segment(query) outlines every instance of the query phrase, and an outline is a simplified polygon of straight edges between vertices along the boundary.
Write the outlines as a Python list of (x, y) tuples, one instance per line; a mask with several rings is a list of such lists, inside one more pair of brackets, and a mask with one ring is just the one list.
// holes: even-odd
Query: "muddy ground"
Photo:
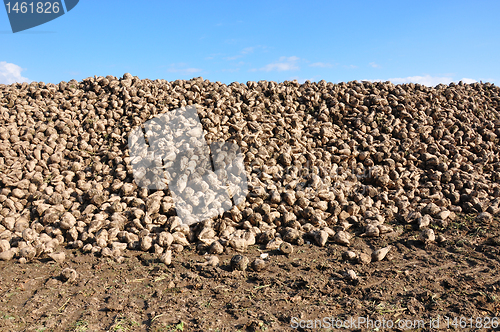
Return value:
[[(47, 258), (22, 265), (16, 262), (0, 262), (0, 331), (262, 331), (311, 330), (334, 331), (328, 324), (351, 319), (354, 324), (342, 329), (353, 331), (407, 330), (432, 331), (430, 320), (439, 318), (440, 330), (494, 330), (500, 318), (500, 232), (498, 215), (489, 225), (477, 222), (474, 215), (461, 215), (445, 230), (435, 229), (448, 240), (439, 244), (424, 244), (417, 239), (412, 225), (392, 224), (398, 232), (385, 237), (369, 239), (356, 237), (350, 248), (358, 252), (369, 252), (391, 243), (393, 247), (383, 261), (362, 265), (342, 261), (342, 253), (347, 248), (330, 242), (323, 249), (310, 243), (295, 248), (295, 252), (287, 257), (275, 251), (266, 251), (255, 245), (245, 254), (252, 260), (264, 252), (270, 252), (269, 265), (266, 271), (231, 271), (229, 263), (234, 251), (221, 255), (219, 268), (196, 266), (206, 258), (198, 254), (193, 246), (176, 255), (171, 266), (165, 266), (149, 253), (127, 251), (127, 258), (121, 263), (72, 250), (66, 250), (67, 260), (60, 265)], [(66, 266), (75, 269), (79, 275), (75, 282), (63, 282), (59, 274)], [(352, 268), (359, 277), (359, 281), (348, 281), (342, 272)], [(368, 317), (373, 323), (364, 323), (359, 317)], [(386, 326), (376, 328), (385, 321)]]

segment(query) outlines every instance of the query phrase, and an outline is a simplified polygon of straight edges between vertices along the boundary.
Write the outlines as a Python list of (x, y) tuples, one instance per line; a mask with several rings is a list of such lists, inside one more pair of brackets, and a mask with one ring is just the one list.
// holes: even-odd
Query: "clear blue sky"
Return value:
[(284, 1), (178, 1), (80, 0), (79, 4), (70, 12), (50, 22), (23, 32), (12, 34), (5, 8), (0, 8), (0, 84), (26, 80), (57, 83), (97, 75), (112, 75), (120, 77), (127, 72), (140, 78), (175, 80), (201, 76), (206, 79), (226, 83), (265, 80), (281, 81), (294, 79), (315, 81), (390, 80), (396, 83), (413, 81), (429, 85), (461, 80), (500, 83), (500, 30), (499, 25), (500, 1)]

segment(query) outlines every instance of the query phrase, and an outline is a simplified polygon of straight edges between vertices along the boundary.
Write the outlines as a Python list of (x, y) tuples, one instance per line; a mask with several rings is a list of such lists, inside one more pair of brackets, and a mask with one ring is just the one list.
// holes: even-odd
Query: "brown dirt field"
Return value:
[[(324, 323), (321, 330), (307, 328), (317, 320), (327, 322), (365, 317), (394, 324), (393, 328), (380, 330), (435, 331), (430, 325), (430, 319), (440, 319), (440, 330), (482, 331), (494, 330), (500, 316), (500, 228), (498, 215), (490, 225), (477, 223), (474, 215), (461, 215), (441, 232), (448, 239), (445, 243), (425, 245), (417, 239), (411, 225), (392, 223), (398, 233), (371, 239), (355, 237), (350, 246), (353, 251), (370, 253), (372, 249), (392, 244), (393, 248), (383, 261), (362, 265), (343, 261), (341, 255), (347, 248), (330, 242), (323, 248), (311, 244), (295, 247), (295, 253), (287, 257), (275, 251), (270, 252), (255, 245), (245, 254), (251, 261), (264, 251), (270, 253), (268, 268), (264, 271), (231, 271), (229, 263), (234, 251), (220, 255), (220, 267), (200, 267), (195, 263), (204, 261), (204, 256), (197, 254), (193, 246), (174, 256), (172, 265), (167, 267), (149, 253), (127, 251), (125, 261), (121, 263), (72, 250), (66, 250), (67, 259), (61, 266), (47, 258), (21, 265), (16, 262), (0, 262), (0, 331), (261, 331), (312, 330), (335, 331)], [(60, 272), (68, 266), (80, 274), (75, 282), (70, 283), (61, 281)], [(357, 282), (348, 282), (341, 273), (352, 268), (360, 278)], [(359, 331), (377, 331), (376, 326), (360, 324), (344, 330)], [(423, 320), (424, 327), (410, 326), (416, 320)]]

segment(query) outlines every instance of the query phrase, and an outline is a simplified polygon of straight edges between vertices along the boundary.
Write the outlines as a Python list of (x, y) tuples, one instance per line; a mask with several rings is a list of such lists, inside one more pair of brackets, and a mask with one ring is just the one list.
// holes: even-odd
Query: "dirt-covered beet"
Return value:
[[(18, 331), (179, 330), (279, 330), (329, 315), (336, 318), (366, 316), (390, 319), (428, 319), (442, 317), (486, 318), (498, 316), (498, 221), (500, 197), (500, 88), (490, 83), (454, 84), (431, 87), (415, 84), (395, 85), (389, 82), (310, 83), (259, 81), (226, 85), (197, 78), (188, 81), (142, 80), (127, 73), (121, 78), (106, 76), (56, 84), (32, 83), (0, 85), (0, 208), (1, 328)], [(170, 189), (152, 190), (136, 185), (128, 143), (130, 132), (154, 117), (191, 105), (196, 106), (206, 143), (231, 142), (242, 151), (249, 192), (244, 201), (216, 217), (187, 226), (177, 214)], [(201, 191), (196, 198), (207, 201), (212, 193)]]

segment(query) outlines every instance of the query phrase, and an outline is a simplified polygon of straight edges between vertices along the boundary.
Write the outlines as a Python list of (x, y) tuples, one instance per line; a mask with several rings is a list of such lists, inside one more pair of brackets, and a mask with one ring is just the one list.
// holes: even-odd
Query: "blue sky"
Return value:
[(499, 25), (500, 1), (310, 1), (174, 1), (82, 0), (72, 11), (48, 23), (16, 34), (12, 33), (5, 8), (0, 8), (0, 83), (39, 81), (55, 83), (94, 76), (114, 75), (120, 77), (127, 72), (140, 78), (175, 80), (201, 76), (206, 79), (225, 83), (269, 80), (281, 82), (286, 80), (313, 81), (391, 80), (395, 83), (415, 82), (430, 85), (462, 80), (469, 82), (478, 81), (500, 83), (500, 30)]

